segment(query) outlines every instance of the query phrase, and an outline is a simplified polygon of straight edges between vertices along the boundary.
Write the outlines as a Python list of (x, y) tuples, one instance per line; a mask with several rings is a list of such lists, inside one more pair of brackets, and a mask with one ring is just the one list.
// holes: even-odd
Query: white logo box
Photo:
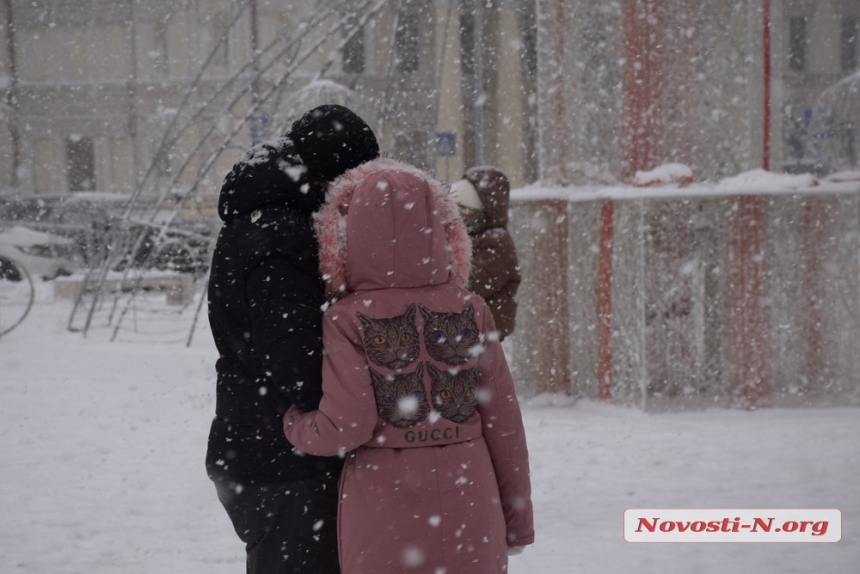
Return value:
[(840, 542), (842, 535), (842, 515), (839, 509), (629, 509), (624, 511), (624, 539), (629, 542), (643, 543), (690, 542), (709, 543), (824, 543)]

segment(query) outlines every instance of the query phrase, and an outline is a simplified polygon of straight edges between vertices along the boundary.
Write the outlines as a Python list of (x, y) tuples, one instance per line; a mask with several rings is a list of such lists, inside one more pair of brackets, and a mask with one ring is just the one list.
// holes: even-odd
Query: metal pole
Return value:
[(597, 369), (598, 399), (609, 401), (612, 397), (612, 348), (611, 344), (612, 326), (612, 274), (614, 223), (614, 200), (608, 199), (602, 203), (600, 214), (600, 227), (598, 263), (596, 286), (597, 344)]
[(483, 2), (479, 0), (473, 5), (475, 10), (474, 18), (475, 28), (475, 46), (474, 51), (476, 82), (475, 82), (478, 92), (477, 97), (472, 100), (474, 111), (475, 124), (474, 141), (474, 151), (475, 165), (484, 165), (483, 152), (484, 127), (485, 121), (483, 108), (486, 100), (484, 92), (484, 49), (483, 45), (485, 17)]
[(772, 388), (770, 377), (770, 345), (768, 333), (767, 306), (768, 287), (766, 261), (767, 235), (767, 211), (768, 197), (761, 195), (745, 195), (736, 197), (733, 202), (728, 228), (730, 297), (729, 324), (728, 334), (729, 338), (732, 393), (732, 407), (744, 409), (753, 409), (771, 406)]
[(252, 104), (256, 104), (258, 99), (259, 89), (259, 61), (257, 54), (259, 50), (258, 29), (258, 9), (256, 0), (250, 0), (250, 38), (251, 56), (253, 64), (253, 75), (251, 95)]
[(9, 183), (11, 187), (15, 188), (19, 185), (18, 176), (20, 161), (20, 135), (18, 129), (18, 86), (19, 80), (17, 68), (15, 45), (15, 36), (16, 32), (11, 0), (4, 0), (6, 36), (6, 45), (9, 61), (10, 85), (6, 92), (6, 104), (13, 114), (9, 125), (12, 147), (12, 166)]
[(762, 166), (764, 170), (769, 171), (770, 167), (771, 142), (770, 138), (771, 104), (771, 41), (770, 18), (770, 0), (762, 0), (763, 32), (763, 68), (764, 94), (763, 127), (763, 151)]
[(555, 28), (556, 66), (556, 88), (554, 96), (555, 112), (555, 145), (557, 146), (558, 170), (556, 177), (561, 185), (568, 185), (567, 160), (567, 134), (565, 129), (566, 103), (565, 75), (562, 71), (565, 60), (565, 50), (564, 37), (566, 32), (565, 27), (565, 9), (563, 0), (557, 0), (555, 8)]

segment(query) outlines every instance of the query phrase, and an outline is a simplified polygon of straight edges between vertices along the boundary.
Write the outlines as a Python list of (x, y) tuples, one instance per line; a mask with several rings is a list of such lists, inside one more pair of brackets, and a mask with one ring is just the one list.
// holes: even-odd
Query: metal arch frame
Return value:
[(0, 332), (0, 338), (10, 333), (19, 326), (21, 325), (28, 315), (33, 306), (35, 298), (35, 289), (32, 278), (30, 274), (25, 267), (16, 261), (10, 258), (9, 261), (11, 261), (27, 280), (29, 285), (30, 295), (26, 310), (23, 314), (16, 322), (6, 329)]

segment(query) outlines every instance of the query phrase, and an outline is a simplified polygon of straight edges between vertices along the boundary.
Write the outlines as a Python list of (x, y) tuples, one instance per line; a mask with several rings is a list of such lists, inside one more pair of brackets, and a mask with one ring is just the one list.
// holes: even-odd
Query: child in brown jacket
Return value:
[(460, 180), (452, 185), (451, 190), (463, 218), (472, 241), (472, 269), (468, 288), (482, 297), (487, 303), (493, 314), (500, 341), (514, 332), (517, 304), (515, 298), (521, 279), (515, 245), (507, 229), (510, 187), (507, 177), (497, 168), (490, 166), (480, 166), (469, 169)]

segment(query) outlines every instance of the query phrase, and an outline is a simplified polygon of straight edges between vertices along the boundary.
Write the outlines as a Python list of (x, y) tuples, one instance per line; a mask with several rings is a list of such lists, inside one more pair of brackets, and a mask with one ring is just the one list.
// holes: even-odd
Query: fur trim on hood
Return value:
[(324, 205), (316, 215), (315, 227), (320, 249), (320, 269), (329, 297), (341, 298), (350, 292), (346, 276), (346, 218), (352, 196), (358, 185), (369, 176), (383, 172), (406, 172), (424, 181), (428, 184), (445, 232), (449, 262), (449, 282), (461, 287), (467, 287), (471, 261), (471, 242), (456, 205), (445, 187), (426, 173), (410, 165), (388, 158), (381, 158), (366, 163), (345, 173), (330, 185)]

